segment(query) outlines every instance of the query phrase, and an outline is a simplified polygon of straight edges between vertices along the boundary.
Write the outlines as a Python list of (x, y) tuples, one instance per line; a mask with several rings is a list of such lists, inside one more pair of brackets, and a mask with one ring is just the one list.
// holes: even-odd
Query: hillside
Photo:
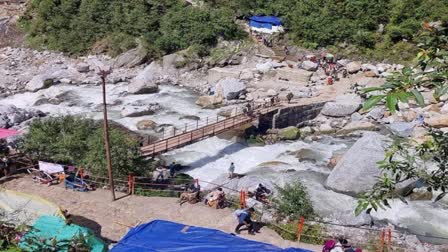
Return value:
[(448, 0), (394, 0), (356, 1), (352, 0), (334, 1), (296, 1), (292, 0), (270, 1), (257, 1), (235, 0), (226, 1), (206, 0), (201, 4), (194, 4), (181, 0), (156, 0), (150, 1), (134, 0), (125, 2), (117, 0), (99, 0), (93, 1), (71, 0), (60, 2), (45, 0), (34, 0), (28, 5), (26, 13), (21, 20), (21, 24), (28, 35), (28, 44), (33, 47), (56, 50), (72, 54), (82, 54), (90, 52), (106, 52), (116, 55), (142, 43), (150, 56), (155, 57), (171, 53), (191, 46), (198, 52), (206, 55), (209, 48), (215, 46), (220, 38), (227, 40), (243, 39), (246, 35), (234, 21), (243, 19), (251, 15), (278, 15), (284, 21), (290, 43), (310, 48), (326, 47), (341, 54), (352, 56), (364, 56), (378, 60), (388, 58), (397, 61), (406, 61), (411, 59), (416, 51), (414, 38), (420, 29), (422, 21), (446, 19), (448, 11)]

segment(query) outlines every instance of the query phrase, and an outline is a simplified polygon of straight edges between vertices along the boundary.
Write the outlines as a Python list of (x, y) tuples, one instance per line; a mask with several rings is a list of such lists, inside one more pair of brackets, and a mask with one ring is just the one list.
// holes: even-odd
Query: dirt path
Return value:
[[(94, 230), (97, 234), (106, 239), (117, 241), (126, 234), (129, 227), (156, 219), (161, 219), (173, 221), (191, 225), (202, 226), (221, 230), (225, 232), (232, 232), (237, 222), (232, 215), (232, 209), (212, 209), (202, 204), (191, 205), (187, 203), (181, 206), (177, 203), (177, 199), (173, 198), (169, 198), (130, 196), (121, 199), (114, 202), (110, 202), (110, 195), (109, 191), (99, 190), (93, 192), (83, 193), (64, 189), (61, 185), (48, 187), (48, 186), (33, 183), (29, 176), (23, 176), (0, 185), (2, 187), (8, 189), (36, 195), (47, 199), (57, 204), (64, 209), (68, 209), (72, 216), (75, 223), (88, 227)], [(283, 240), (277, 233), (265, 227), (263, 227), (257, 235), (253, 236), (248, 235), (243, 232), (241, 236), (248, 239), (270, 243), (282, 247), (298, 247), (297, 243)], [(321, 251), (321, 247), (301, 243), (300, 247), (316, 251)]]

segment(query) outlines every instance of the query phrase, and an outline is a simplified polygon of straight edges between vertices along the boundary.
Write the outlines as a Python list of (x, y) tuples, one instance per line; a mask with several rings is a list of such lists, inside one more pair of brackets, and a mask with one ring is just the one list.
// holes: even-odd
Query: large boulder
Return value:
[(394, 122), (388, 125), (387, 126), (387, 127), (393, 134), (398, 136), (401, 137), (408, 137), (412, 135), (414, 129), (417, 124), (416, 122)]
[(135, 94), (139, 94), (156, 93), (158, 90), (158, 86), (161, 76), (163, 69), (158, 63), (153, 62), (149, 65), (134, 78), (131, 82), (128, 87), (128, 92)]
[(336, 133), (339, 134), (348, 134), (357, 131), (372, 131), (376, 130), (376, 126), (372, 123), (368, 121), (352, 121), (346, 125), (340, 130)]
[(208, 71), (208, 75), (207, 79), (209, 84), (215, 84), (219, 82), (220, 80), (228, 78), (238, 79), (240, 75), (241, 71), (236, 69), (228, 68), (220, 68), (216, 67), (209, 70)]
[(0, 124), (1, 128), (7, 128), (11, 127), (16, 126), (28, 120), (36, 117), (40, 117), (46, 115), (42, 112), (37, 110), (25, 110), (17, 107), (13, 105), (0, 105)]
[(223, 98), (220, 96), (200, 96), (196, 102), (196, 106), (197, 105), (203, 108), (212, 109), (219, 107), (222, 103), (223, 102)]
[(138, 122), (137, 125), (136, 124), (138, 130), (151, 130), (156, 128), (157, 126), (157, 125), (154, 121), (150, 120), (142, 120)]
[(121, 115), (124, 117), (138, 117), (147, 115), (151, 115), (153, 114), (160, 109), (160, 105), (156, 103), (152, 104), (149, 104), (141, 106), (126, 106), (122, 108)]
[(347, 64), (346, 67), (348, 73), (352, 74), (356, 73), (361, 70), (361, 64), (358, 62), (351, 62)]
[(381, 171), (378, 167), (377, 162), (383, 160), (385, 156), (385, 150), (388, 144), (388, 138), (385, 137), (377, 133), (371, 132), (367, 133), (361, 138), (347, 151), (327, 178), (326, 183), (326, 187), (335, 191), (355, 196), (368, 190), (376, 183)]
[(215, 87), (215, 90), (217, 94), (221, 95), (227, 99), (227, 100), (231, 100), (236, 99), (242, 94), (246, 91), (246, 84), (243, 82), (237, 79), (231, 78), (227, 78), (218, 82)]
[(297, 127), (291, 126), (279, 130), (278, 134), (280, 139), (285, 140), (295, 140), (300, 137), (300, 131)]
[(448, 114), (437, 114), (425, 119), (425, 123), (429, 126), (437, 128), (441, 128), (448, 127)]
[(85, 63), (80, 63), (76, 65), (76, 68), (78, 72), (82, 73), (86, 73), (90, 71), (90, 67), (89, 64)]
[(356, 95), (344, 95), (336, 98), (337, 99), (333, 102), (327, 102), (324, 106), (321, 112), (324, 115), (334, 117), (340, 117), (349, 116), (358, 110), (361, 106), (362, 101), (360, 97)]
[(305, 70), (309, 71), (313, 71), (313, 72), (317, 70), (318, 68), (318, 64), (314, 62), (306, 60), (307, 61), (302, 62), (301, 67)]
[(146, 61), (147, 57), (147, 50), (142, 47), (143, 46), (139, 46), (126, 52), (125, 52), (118, 56), (115, 60), (114, 67), (120, 68), (123, 67), (131, 68), (142, 64)]
[(49, 75), (45, 74), (41, 74), (35, 76), (28, 82), (26, 86), (26, 90), (33, 92), (50, 87), (52, 84), (53, 86), (53, 78)]

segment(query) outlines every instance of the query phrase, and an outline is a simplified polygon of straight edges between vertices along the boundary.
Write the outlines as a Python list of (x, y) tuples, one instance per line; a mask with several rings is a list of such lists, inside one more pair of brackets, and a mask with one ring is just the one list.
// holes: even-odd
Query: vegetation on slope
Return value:
[(114, 0), (66, 0), (62, 1), (44, 0), (32, 0), (21, 20), (22, 26), (28, 35), (28, 42), (34, 47), (52, 49), (74, 54), (86, 53), (90, 50), (109, 52), (114, 55), (136, 46), (137, 37), (149, 50), (151, 56), (158, 56), (194, 46), (201, 52), (206, 52), (215, 45), (220, 37), (229, 40), (242, 38), (244, 34), (235, 22), (236, 18), (244, 18), (254, 15), (277, 15), (282, 18), (288, 31), (289, 38), (296, 44), (312, 48), (327, 47), (339, 53), (366, 55), (377, 59), (390, 58), (394, 60), (410, 60), (417, 49), (414, 42), (415, 34), (419, 31), (423, 21), (430, 21), (448, 19), (448, 0), (327, 0), (231, 0), (225, 1), (207, 0), (199, 7), (195, 7), (182, 0), (132, 0), (128, 1)]

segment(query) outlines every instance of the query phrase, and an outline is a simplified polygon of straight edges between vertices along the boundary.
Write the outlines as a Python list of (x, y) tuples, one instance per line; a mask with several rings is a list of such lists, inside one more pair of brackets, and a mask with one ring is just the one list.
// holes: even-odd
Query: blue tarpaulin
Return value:
[(217, 230), (192, 226), (161, 220), (155, 220), (148, 223), (132, 228), (118, 244), (112, 248), (111, 252), (159, 252), (163, 251), (178, 252), (199, 252), (203, 251), (220, 252), (253, 252), (257, 251), (264, 252), (312, 252), (307, 250), (296, 248), (290, 248), (284, 249), (268, 244), (244, 239), (240, 237)]
[(272, 26), (278, 26), (282, 25), (282, 20), (281, 22), (280, 18), (273, 16), (253, 16), (248, 19), (250, 20), (249, 24), (251, 27), (262, 28), (272, 29)]

